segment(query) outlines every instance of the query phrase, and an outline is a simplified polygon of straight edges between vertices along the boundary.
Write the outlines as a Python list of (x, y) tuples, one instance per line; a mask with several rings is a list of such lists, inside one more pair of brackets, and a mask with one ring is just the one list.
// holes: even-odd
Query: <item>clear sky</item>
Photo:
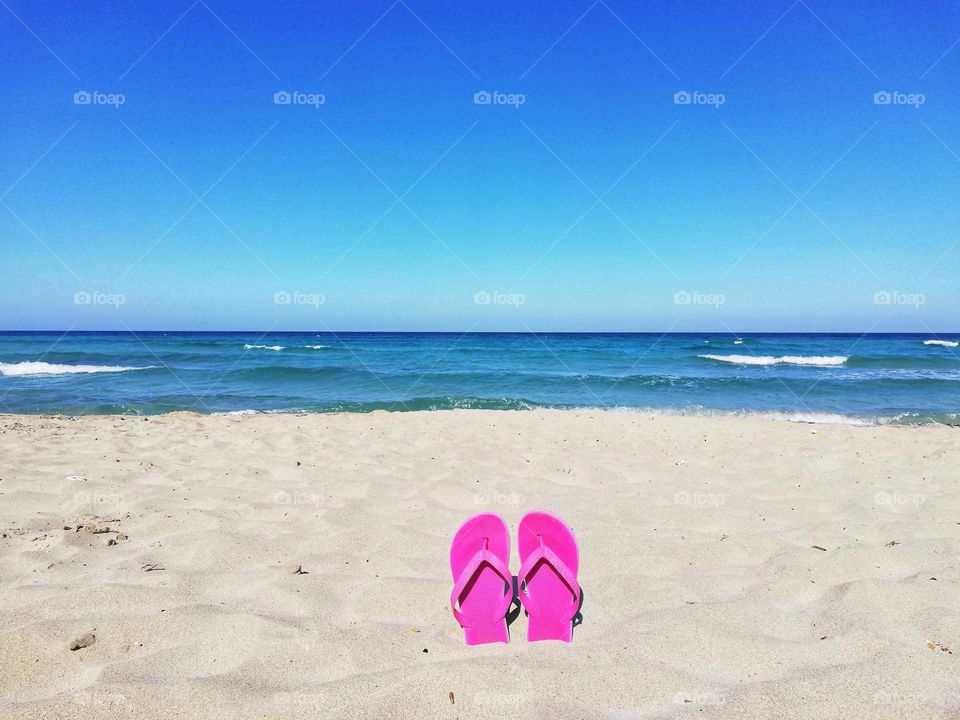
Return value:
[(957, 331), (960, 325), (960, 7), (956, 3), (796, 2), (455, 2), (431, 0), (300, 2), (1, 0), (0, 19), (0, 329), (524, 330)]

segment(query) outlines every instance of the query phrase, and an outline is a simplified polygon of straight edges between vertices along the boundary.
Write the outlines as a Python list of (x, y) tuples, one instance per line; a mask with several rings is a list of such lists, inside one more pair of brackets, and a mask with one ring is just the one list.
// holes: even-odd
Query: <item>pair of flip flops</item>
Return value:
[[(467, 645), (509, 641), (506, 617), (515, 597), (513, 577), (509, 568), (510, 538), (507, 526), (498, 514), (484, 513), (468, 519), (455, 534), (450, 551), (450, 562), (454, 585), (450, 600), (454, 616), (464, 630)], [(579, 556), (576, 540), (570, 528), (558, 517), (547, 511), (530, 511), (521, 519), (518, 530), (518, 543), (521, 565), (517, 578), (517, 594), (528, 615), (528, 641), (551, 640), (571, 641), (574, 618), (579, 610), (582, 594), (577, 579)]]

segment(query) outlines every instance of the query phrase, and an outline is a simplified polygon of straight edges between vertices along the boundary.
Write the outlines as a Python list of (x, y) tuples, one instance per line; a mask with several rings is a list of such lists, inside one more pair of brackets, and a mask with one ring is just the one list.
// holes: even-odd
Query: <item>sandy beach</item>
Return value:
[[(665, 417), (611, 412), (456, 411), (319, 415), (0, 417), (0, 714), (18, 718), (292, 718), (508, 718), (956, 718), (960, 710), (960, 434), (957, 428), (803, 424), (760, 418)], [(547, 508), (566, 518), (580, 539), (583, 618), (571, 644), (525, 642), (525, 617), (513, 623), (511, 644), (467, 647), (449, 609), (448, 542), (461, 521), (478, 511), (498, 511), (515, 534), (518, 519), (529, 508)]]

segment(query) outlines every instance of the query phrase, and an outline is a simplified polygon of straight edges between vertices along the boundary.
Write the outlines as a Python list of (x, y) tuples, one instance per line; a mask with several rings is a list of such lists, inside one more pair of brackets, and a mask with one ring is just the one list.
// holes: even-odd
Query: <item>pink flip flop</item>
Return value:
[(521, 519), (518, 530), (518, 544), (521, 566), (518, 576), (520, 591), (519, 597), (528, 615), (528, 641), (553, 640), (572, 641), (573, 620), (579, 609), (581, 592), (577, 579), (579, 556), (576, 540), (571, 530), (560, 518), (546, 511), (530, 511)]
[(512, 578), (508, 565), (510, 546), (509, 532), (502, 518), (496, 514), (484, 513), (468, 519), (457, 532), (451, 544), (450, 561), (452, 575), (455, 582), (450, 601), (454, 616), (465, 631), (466, 645), (472, 645), (509, 641), (505, 617), (513, 598)]

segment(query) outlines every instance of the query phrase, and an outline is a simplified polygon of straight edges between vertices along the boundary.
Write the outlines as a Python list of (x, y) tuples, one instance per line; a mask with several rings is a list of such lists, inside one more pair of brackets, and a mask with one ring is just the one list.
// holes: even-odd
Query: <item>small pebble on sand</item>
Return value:
[(94, 633), (88, 633), (74, 640), (70, 643), (69, 648), (72, 651), (76, 651), (88, 647), (93, 644), (94, 644), (96, 639)]

